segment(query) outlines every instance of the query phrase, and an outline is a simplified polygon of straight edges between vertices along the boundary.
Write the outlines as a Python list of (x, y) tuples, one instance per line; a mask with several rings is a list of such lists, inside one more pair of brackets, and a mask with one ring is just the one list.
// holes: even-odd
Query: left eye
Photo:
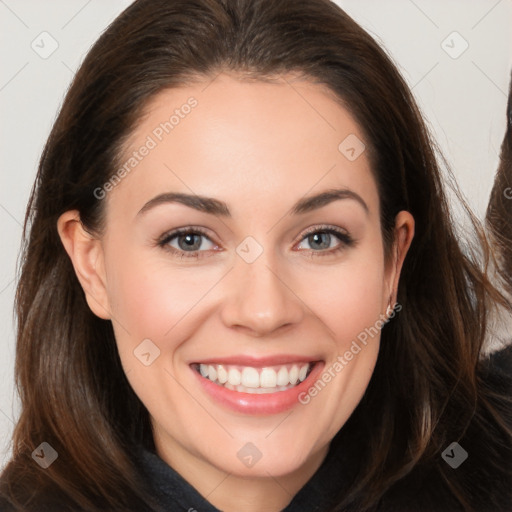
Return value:
[(314, 249), (316, 244), (316, 249), (321, 250), (332, 249), (330, 248), (336, 247), (330, 244), (334, 241), (334, 237), (338, 239), (338, 243), (341, 239), (341, 233), (336, 232), (332, 230), (325, 230), (321, 231), (319, 230), (312, 233), (306, 235), (302, 240), (307, 241)]

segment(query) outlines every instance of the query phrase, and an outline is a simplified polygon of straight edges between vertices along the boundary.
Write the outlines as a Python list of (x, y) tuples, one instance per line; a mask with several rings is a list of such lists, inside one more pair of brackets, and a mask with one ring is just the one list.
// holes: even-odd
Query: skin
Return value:
[[(347, 351), (358, 334), (374, 324), (394, 301), (402, 264), (413, 237), (415, 221), (407, 211), (396, 217), (394, 257), (386, 266), (379, 215), (379, 197), (366, 152), (351, 162), (337, 148), (350, 133), (364, 141), (363, 133), (347, 110), (341, 107), (323, 86), (289, 76), (272, 83), (246, 81), (224, 72), (215, 79), (161, 92), (149, 103), (147, 113), (133, 132), (126, 155), (141, 146), (153, 130), (192, 95), (199, 103), (105, 198), (106, 224), (102, 235), (91, 235), (82, 228), (77, 210), (64, 213), (58, 221), (59, 233), (94, 314), (112, 320), (121, 360), (131, 385), (149, 411), (152, 420), (157, 453), (215, 506), (226, 511), (278, 511), (285, 507), (318, 468), (327, 453), (330, 442), (355, 409), (367, 387), (377, 359), (380, 335), (375, 336), (306, 406), (298, 403), (289, 411), (266, 415), (243, 414), (225, 408), (206, 395), (188, 364), (202, 360), (243, 354), (255, 356), (282, 354), (301, 355), (324, 361), (326, 369)], [(227, 203), (233, 217), (224, 219), (177, 203), (160, 204), (142, 214), (137, 213), (152, 198), (164, 192), (184, 192), (217, 198)], [(157, 245), (155, 239), (172, 230), (183, 226), (202, 226), (208, 233), (200, 247), (203, 258), (182, 258)], [(360, 195), (369, 211), (354, 199), (340, 199), (308, 213), (289, 215), (289, 210), (297, 200), (333, 188), (345, 188)], [(308, 228), (325, 224), (348, 231), (357, 243), (348, 247), (331, 234), (327, 250), (303, 233)], [(253, 263), (247, 263), (235, 250), (248, 235), (254, 238), (264, 251)], [(160, 349), (160, 355), (147, 367), (132, 352), (146, 338)], [(255, 465), (247, 468), (236, 454), (249, 441), (263, 454)], [(328, 251), (341, 245), (342, 250), (326, 255)], [(170, 245), (180, 251), (177, 238)]]

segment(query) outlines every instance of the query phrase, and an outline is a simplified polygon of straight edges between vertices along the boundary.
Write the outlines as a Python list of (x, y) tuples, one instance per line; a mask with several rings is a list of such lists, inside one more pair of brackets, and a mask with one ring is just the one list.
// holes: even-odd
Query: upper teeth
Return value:
[(213, 365), (199, 364), (199, 371), (203, 377), (207, 378), (212, 381), (233, 386), (243, 386), (246, 388), (272, 388), (276, 388), (291, 385), (295, 385), (305, 379), (310, 368), (310, 363), (305, 363), (261, 368), (249, 367), (242, 367), (230, 365)]

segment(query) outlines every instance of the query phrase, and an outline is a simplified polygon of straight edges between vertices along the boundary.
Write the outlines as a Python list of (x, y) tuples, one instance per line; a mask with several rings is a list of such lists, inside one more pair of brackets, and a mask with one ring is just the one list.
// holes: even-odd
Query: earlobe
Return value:
[(84, 291), (88, 305), (95, 315), (103, 319), (110, 319), (111, 315), (107, 295), (103, 248), (100, 241), (85, 230), (80, 220), (79, 212), (75, 210), (65, 212), (59, 218), (57, 224), (58, 232), (63, 245), (71, 261), (78, 279)]

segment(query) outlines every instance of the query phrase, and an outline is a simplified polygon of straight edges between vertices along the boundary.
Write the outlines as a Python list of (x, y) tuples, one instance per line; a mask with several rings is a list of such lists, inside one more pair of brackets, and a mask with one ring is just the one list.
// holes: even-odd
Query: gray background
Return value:
[[(339, 4), (386, 48), (410, 85), (443, 152), (456, 175), (459, 184), (479, 217), (483, 216), (491, 188), (505, 126), (505, 110), (512, 59), (512, 0), (338, 0)], [(24, 212), (42, 148), (71, 79), (88, 49), (106, 27), (132, 0), (0, 0), (0, 102), (1, 114), (0, 159), (0, 222), (2, 238), (0, 255), (0, 468), (6, 463), (11, 451), (10, 438), (18, 410), (13, 382), (14, 338), (13, 302), (15, 290), (15, 272)], [(58, 46), (50, 56), (51, 45)]]

